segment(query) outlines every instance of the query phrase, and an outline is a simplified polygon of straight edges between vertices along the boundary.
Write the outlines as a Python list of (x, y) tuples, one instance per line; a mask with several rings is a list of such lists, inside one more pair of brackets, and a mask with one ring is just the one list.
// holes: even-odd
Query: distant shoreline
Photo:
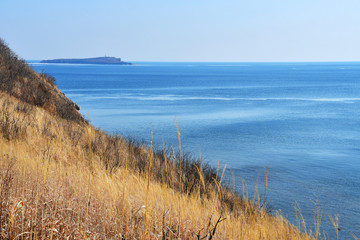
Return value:
[(73, 59), (61, 59), (43, 60), (39, 62), (42, 63), (54, 63), (75, 64), (104, 64), (109, 65), (107, 64), (116, 65), (132, 65), (132, 63), (122, 61), (121, 58), (109, 57), (95, 57), (97, 58), (93, 58)]

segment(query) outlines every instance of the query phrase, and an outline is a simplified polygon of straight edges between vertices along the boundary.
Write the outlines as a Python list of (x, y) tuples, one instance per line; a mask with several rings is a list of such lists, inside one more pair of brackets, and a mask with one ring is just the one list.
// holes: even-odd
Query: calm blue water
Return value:
[(279, 210), (295, 224), (295, 215), (293, 207), (295, 199), (301, 208), (309, 228), (313, 227), (313, 202), (318, 201), (323, 211), (322, 230), (334, 235), (334, 231), (326, 214), (340, 214), (341, 237), (349, 237), (350, 231), (359, 234), (360, 218), (360, 63), (139, 63), (133, 66), (78, 65), (65, 65), (32, 63), (33, 67), (40, 72), (47, 72), (56, 77), (58, 86), (70, 98), (81, 106), (81, 112), (96, 126), (108, 131), (149, 141), (153, 130), (155, 143), (161, 145), (162, 141), (177, 146), (175, 117), (179, 125), (184, 149), (196, 155), (202, 154), (213, 166), (226, 164), (235, 176), (237, 189), (241, 191), (241, 178), (246, 181), (250, 196), (254, 191), (254, 186), (258, 177), (260, 194), (263, 190), (264, 167), (269, 168), (268, 202), (272, 209)]

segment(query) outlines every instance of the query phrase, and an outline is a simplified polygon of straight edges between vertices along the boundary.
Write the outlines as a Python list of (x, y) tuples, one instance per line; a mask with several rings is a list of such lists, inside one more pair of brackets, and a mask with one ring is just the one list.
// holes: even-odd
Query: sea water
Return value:
[(148, 63), (138, 62), (131, 66), (43, 64), (32, 61), (31, 63), (38, 72), (45, 72), (54, 76), (59, 87), (68, 97), (81, 106), (81, 112), (95, 126), (112, 133), (117, 133), (150, 143), (153, 131), (154, 144), (160, 146), (164, 142), (169, 145), (177, 146), (177, 137), (175, 119), (180, 129), (183, 149), (197, 156), (201, 155), (213, 166), (227, 167), (226, 179), (230, 185), (233, 174), (237, 191), (242, 194), (241, 180), (245, 180), (249, 196), (253, 196), (256, 183), (261, 196), (264, 192), (264, 173), (267, 168), (269, 172), (267, 203), (275, 215), (278, 210), (296, 225), (294, 202), (300, 208), (310, 230), (314, 224), (313, 212), (315, 204), (322, 208), (322, 218), (321, 231), (326, 231), (331, 236), (335, 235), (327, 214), (331, 216), (338, 214), (340, 219), (340, 236), (349, 237), (352, 231), (359, 236), (360, 218), (360, 63)]

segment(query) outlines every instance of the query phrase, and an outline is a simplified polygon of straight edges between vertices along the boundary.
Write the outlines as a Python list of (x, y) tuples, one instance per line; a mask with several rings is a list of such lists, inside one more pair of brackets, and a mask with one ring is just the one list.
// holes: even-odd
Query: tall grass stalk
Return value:
[[(182, 162), (182, 153), (181, 138), (181, 134), (177, 120), (175, 119), (176, 129), (177, 133), (179, 150), (179, 179), (180, 189), (182, 193), (183, 191), (183, 182)], [(182, 213), (181, 207), (181, 203), (180, 205), (181, 199), (181, 195), (179, 195), (178, 215), (179, 221), (177, 229), (177, 233), (179, 234), (175, 235), (179, 238), (181, 237), (180, 232), (182, 218), (181, 211)]]
[(338, 240), (339, 238), (339, 229), (340, 231), (339, 224), (339, 217), (340, 216), (336, 215), (333, 217), (329, 215), (328, 216), (328, 217), (330, 220), (332, 224), (336, 234), (336, 239)]
[(150, 143), (149, 151), (149, 155), (148, 159), (149, 159), (148, 165), (147, 178), (146, 192), (145, 201), (145, 207), (144, 224), (142, 236), (142, 239), (145, 239), (146, 232), (148, 227), (148, 218), (150, 206), (149, 199), (150, 184), (151, 176), (151, 172), (153, 157), (153, 131), (152, 134), (152, 139)]
[(264, 194), (263, 207), (266, 207), (266, 199), (267, 195), (268, 179), (268, 175), (269, 171), (268, 168), (265, 168), (265, 185)]

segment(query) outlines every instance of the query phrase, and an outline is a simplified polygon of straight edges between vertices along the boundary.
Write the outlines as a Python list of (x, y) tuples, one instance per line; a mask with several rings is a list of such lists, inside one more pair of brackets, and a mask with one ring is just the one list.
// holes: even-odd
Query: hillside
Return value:
[(0, 38), (0, 90), (22, 101), (44, 109), (50, 113), (55, 114), (62, 118), (73, 120), (77, 122), (83, 122), (84, 120), (80, 113), (78, 113), (79, 107), (69, 99), (59, 90), (55, 84), (55, 80), (53, 77), (46, 74), (38, 74), (26, 64), (24, 60), (18, 59), (17, 55), (8, 48)]
[(222, 186), (222, 170), (213, 169), (200, 160), (183, 153), (180, 146), (178, 153), (166, 148), (159, 150), (125, 139), (121, 136), (113, 136), (95, 128), (86, 122), (77, 110), (77, 105), (67, 98), (56, 86), (52, 77), (45, 74), (38, 74), (12, 52), (4, 43), (0, 41), (0, 193), (0, 239), (7, 239), (151, 239), (313, 239), (319, 237), (319, 232), (304, 233), (304, 225), (292, 226), (282, 216), (272, 216), (267, 211), (263, 200), (258, 195), (250, 199), (245, 192), (240, 198), (232, 189)]

